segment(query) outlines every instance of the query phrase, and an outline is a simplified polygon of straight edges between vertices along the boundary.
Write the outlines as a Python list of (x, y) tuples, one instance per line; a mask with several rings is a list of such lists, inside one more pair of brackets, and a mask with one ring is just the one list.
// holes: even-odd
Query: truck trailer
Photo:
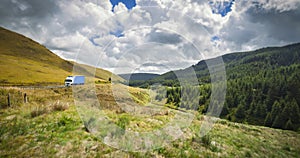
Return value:
[(68, 76), (65, 80), (65, 86), (78, 85), (84, 85), (85, 81), (85, 76)]

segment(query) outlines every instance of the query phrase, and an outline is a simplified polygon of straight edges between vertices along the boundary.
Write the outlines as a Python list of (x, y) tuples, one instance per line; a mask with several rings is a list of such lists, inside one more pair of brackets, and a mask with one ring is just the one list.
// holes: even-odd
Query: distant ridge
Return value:
[(159, 76), (158, 74), (148, 73), (134, 73), (132, 74), (119, 74), (119, 76), (126, 80), (149, 80), (158, 76)]
[[(238, 52), (227, 54), (221, 56), (224, 62), (226, 70), (227, 79), (233, 79), (237, 77), (232, 73), (236, 72), (244, 72), (241, 77), (246, 77), (252, 74), (253, 76), (263, 69), (261, 68), (278, 68), (281, 66), (287, 66), (295, 64), (300, 64), (300, 43), (296, 43), (280, 47), (268, 47), (246, 52)], [(206, 61), (213, 60), (216, 58), (209, 59), (200, 61), (195, 65), (193, 65), (185, 69), (172, 71), (166, 73), (147, 81), (146, 85), (152, 84), (158, 82), (167, 85), (177, 83), (176, 78), (177, 78), (174, 72), (179, 72), (183, 73), (188, 69), (193, 68), (195, 71), (200, 83), (210, 83), (210, 75), (207, 66)], [(189, 77), (189, 73), (184, 76)], [(141, 85), (134, 85), (137, 86), (143, 86)], [(257, 66), (260, 65), (260, 67)]]

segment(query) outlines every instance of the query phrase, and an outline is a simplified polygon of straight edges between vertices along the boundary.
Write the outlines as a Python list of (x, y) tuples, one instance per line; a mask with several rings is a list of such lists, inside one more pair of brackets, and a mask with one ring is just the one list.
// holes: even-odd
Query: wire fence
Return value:
[(2, 108), (15, 106), (19, 106), (23, 104), (28, 102), (28, 97), (26, 93), (23, 93), (19, 91), (20, 92), (14, 92), (12, 93), (8, 91), (1, 91), (0, 100), (0, 107)]
[(0, 87), (0, 108), (14, 107), (23, 105), (24, 103), (28, 103), (30, 98), (26, 92), (22, 92), (22, 90), (26, 90), (43, 89), (50, 89), (65, 88), (65, 86), (61, 85), (56, 85), (52, 86), (14, 86), (6, 87), (4, 86)]
[(66, 86), (64, 85), (55, 85), (51, 86), (1, 86), (0, 89), (46, 89), (61, 88), (66, 88)]

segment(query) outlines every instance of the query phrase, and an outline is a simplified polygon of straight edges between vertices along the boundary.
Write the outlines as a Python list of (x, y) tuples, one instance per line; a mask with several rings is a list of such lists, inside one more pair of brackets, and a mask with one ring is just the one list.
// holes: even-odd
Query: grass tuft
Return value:
[(30, 113), (31, 118), (37, 117), (42, 115), (45, 114), (49, 113), (49, 109), (47, 108), (43, 105), (39, 106), (35, 106), (34, 108)]
[(69, 108), (69, 104), (67, 103), (63, 103), (58, 100), (58, 101), (55, 102), (52, 106), (52, 110), (55, 111), (64, 111), (68, 109)]

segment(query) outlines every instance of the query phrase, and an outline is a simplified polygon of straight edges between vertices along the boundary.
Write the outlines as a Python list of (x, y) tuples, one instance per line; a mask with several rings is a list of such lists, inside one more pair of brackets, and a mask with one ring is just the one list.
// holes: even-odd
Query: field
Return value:
[[(167, 108), (157, 103), (152, 103), (148, 90), (136, 88), (129, 88), (129, 95), (136, 104), (136, 112), (140, 115), (134, 115), (116, 103), (115, 97), (112, 96), (111, 84), (97, 84), (96, 91), (100, 104), (103, 105), (103, 111), (110, 120), (126, 131), (150, 131), (161, 128), (174, 119), (176, 113), (186, 114), (195, 116), (188, 128), (182, 129), (182, 136), (176, 140), (152, 150), (141, 152), (128, 152), (108, 146), (103, 142), (102, 138), (94, 134), (86, 127), (78, 112), (78, 108), (74, 103), (74, 98), (72, 92), (72, 88), (50, 89), (0, 89), (1, 96), (5, 96), (9, 93), (12, 98), (12, 105), (7, 107), (6, 97), (0, 97), (1, 108), (0, 113), (0, 157), (107, 157), (173, 157), (177, 156), (182, 157), (298, 157), (300, 154), (300, 134), (292, 131), (275, 129), (265, 127), (234, 123), (222, 119), (218, 119), (209, 133), (203, 137), (199, 133), (201, 125), (207, 117), (190, 111), (180, 111)], [(28, 103), (23, 103), (23, 95), (25, 92), (28, 97)], [(121, 102), (123, 99), (124, 106), (128, 103), (124, 96), (118, 96)], [(176, 134), (176, 131), (171, 131), (171, 134)], [(125, 144), (126, 147), (131, 144)]]

